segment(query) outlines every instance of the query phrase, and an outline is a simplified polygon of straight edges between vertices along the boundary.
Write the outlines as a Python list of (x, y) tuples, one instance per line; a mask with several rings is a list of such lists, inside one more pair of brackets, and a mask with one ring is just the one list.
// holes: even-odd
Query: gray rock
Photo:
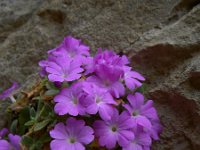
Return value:
[(161, 136), (161, 140), (154, 143), (152, 149), (167, 150), (200, 150), (200, 116), (199, 112), (200, 106), (200, 91), (199, 93), (200, 73), (200, 9), (199, 0), (142, 0), (144, 1), (136, 0), (100, 0), (31, 0), (20, 0), (16, 1), (12, 0), (2, 0), (0, 4), (0, 83), (1, 87), (0, 91), (10, 85), (11, 81), (18, 81), (23, 85), (26, 81), (26, 85), (33, 82), (32, 78), (37, 78), (38, 67), (37, 62), (46, 57), (46, 51), (55, 47), (62, 41), (63, 37), (69, 34), (81, 39), (91, 47), (92, 52), (95, 52), (98, 47), (113, 49), (117, 52), (122, 52), (128, 55), (134, 68), (146, 76), (149, 89), (146, 93), (147, 96), (155, 100), (155, 105), (157, 109), (164, 127), (164, 131)]

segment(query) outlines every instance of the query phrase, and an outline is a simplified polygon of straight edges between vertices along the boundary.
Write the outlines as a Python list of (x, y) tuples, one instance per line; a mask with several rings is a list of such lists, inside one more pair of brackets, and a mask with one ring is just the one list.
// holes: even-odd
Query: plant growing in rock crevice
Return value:
[(105, 148), (110, 149), (120, 148), (124, 150), (144, 149), (145, 150), (150, 149), (153, 140), (158, 140), (161, 131), (161, 127), (157, 113), (153, 105), (153, 101), (149, 100), (145, 102), (145, 98), (140, 91), (143, 89), (142, 83), (145, 79), (142, 75), (132, 69), (129, 65), (129, 61), (125, 55), (122, 56), (118, 55), (111, 50), (105, 50), (99, 49), (97, 54), (94, 57), (90, 56), (89, 47), (84, 44), (79, 40), (68, 35), (60, 45), (52, 50), (48, 51), (48, 58), (39, 62), (41, 69), (40, 74), (42, 78), (30, 92), (23, 92), (24, 95), (19, 96), (17, 100), (9, 107), (9, 111), (13, 114), (10, 132), (23, 136), (18, 141), (18, 146), (21, 142), (21, 148), (33, 150), (38, 149), (79, 150), (96, 148), (99, 149)]

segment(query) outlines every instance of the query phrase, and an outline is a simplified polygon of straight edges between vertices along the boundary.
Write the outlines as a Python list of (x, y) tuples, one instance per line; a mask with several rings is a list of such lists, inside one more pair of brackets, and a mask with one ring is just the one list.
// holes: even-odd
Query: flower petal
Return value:
[[(85, 150), (85, 147), (80, 143), (78, 142), (74, 144), (74, 149), (77, 150)], [(70, 150), (71, 150), (71, 149), (70, 148)]]
[(8, 136), (10, 142), (13, 147), (15, 147), (16, 150), (20, 150), (21, 148), (20, 147), (21, 137), (17, 135), (14, 135), (10, 133)]
[(48, 78), (50, 81), (54, 81), (63, 82), (64, 80), (65, 79), (61, 76), (53, 74), (49, 74), (48, 77)]
[(117, 142), (118, 136), (117, 138), (117, 134), (113, 134), (111, 133), (104, 136), (102, 136), (99, 138), (99, 142), (100, 146), (106, 146), (106, 148), (111, 149), (115, 147)]
[(5, 140), (0, 140), (0, 146), (1, 150), (10, 150), (12, 148), (10, 144)]
[(50, 144), (51, 150), (76, 150), (74, 147), (74, 145), (67, 142), (66, 139), (64, 140), (52, 140)]
[(68, 135), (65, 129), (65, 125), (63, 123), (59, 123), (55, 125), (54, 129), (49, 132), (51, 137), (57, 139), (65, 139), (69, 136)]
[(100, 117), (104, 120), (110, 120), (113, 113), (114, 109), (111, 105), (107, 104), (102, 104), (104, 105), (101, 105), (99, 109), (99, 113)]
[(85, 144), (88, 144), (93, 141), (94, 137), (93, 133), (94, 133), (93, 129), (91, 127), (87, 126), (85, 126), (85, 128), (84, 126), (78, 135), (78, 141)]

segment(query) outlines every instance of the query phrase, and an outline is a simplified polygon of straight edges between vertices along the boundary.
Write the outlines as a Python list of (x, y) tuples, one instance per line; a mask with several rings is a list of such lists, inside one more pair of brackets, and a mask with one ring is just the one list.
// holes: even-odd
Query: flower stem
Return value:
[(16, 102), (16, 100), (12, 94), (10, 97), (9, 95), (9, 97), (13, 104), (14, 103)]

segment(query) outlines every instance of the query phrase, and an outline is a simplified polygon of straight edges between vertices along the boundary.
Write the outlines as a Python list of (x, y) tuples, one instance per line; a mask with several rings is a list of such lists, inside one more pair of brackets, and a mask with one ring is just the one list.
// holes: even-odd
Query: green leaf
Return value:
[(41, 85), (44, 86), (45, 86), (48, 81), (48, 78), (46, 77), (41, 81)]
[(20, 111), (19, 118), (19, 123), (20, 125), (24, 125), (24, 123), (30, 120), (30, 114), (29, 107), (26, 107)]
[(39, 112), (41, 110), (44, 104), (41, 99), (38, 101), (37, 112)]
[(27, 122), (23, 125), (28, 126), (32, 126), (35, 122), (35, 120), (31, 120)]
[(30, 116), (31, 118), (35, 118), (36, 114), (36, 112), (34, 108), (32, 106), (30, 109)]
[(55, 89), (59, 90), (58, 89), (54, 84), (53, 82), (47, 82), (46, 85), (45, 85), (48, 90), (57, 90)]
[(52, 90), (47, 90), (45, 93), (46, 96), (53, 96), (58, 94), (59, 92), (59, 90), (57, 89), (50, 89)]
[(13, 133), (16, 133), (17, 129), (18, 121), (16, 118), (12, 123), (10, 127), (10, 131)]
[(33, 97), (32, 100), (41, 100), (41, 97), (39, 96), (35, 97)]
[(19, 124), (19, 127), (18, 134), (24, 134), (26, 129), (28, 129), (26, 128), (28, 127), (23, 125), (30, 120), (30, 114), (29, 107), (26, 107), (20, 111), (18, 120)]
[(49, 142), (51, 139), (51, 138), (47, 132), (45, 133), (40, 137), (39, 141), (41, 141), (43, 143)]
[(34, 139), (29, 136), (23, 136), (21, 142), (22, 144), (28, 147), (31, 147), (29, 146), (33, 145), (34, 141)]
[(62, 87), (62, 88), (67, 87), (71, 86), (70, 85), (69, 82), (63, 82)]
[(47, 104), (45, 104), (44, 107), (44, 109), (41, 114), (41, 117), (47, 118), (47, 116), (50, 116), (52, 111), (52, 108)]
[(145, 93), (146, 90), (147, 92), (147, 84), (143, 83), (143, 85), (136, 90), (136, 92)]
[(41, 150), (42, 146), (42, 143), (39, 141), (38, 141), (32, 145), (31, 146), (29, 149), (30, 150)]
[(43, 121), (35, 124), (34, 131), (38, 131), (42, 129), (48, 125), (48, 123), (52, 120), (48, 119), (47, 120), (43, 120)]
[(35, 119), (37, 120), (39, 118), (41, 110), (43, 109), (43, 106), (44, 104), (41, 99), (39, 101), (38, 99), (37, 110), (37, 111)]

